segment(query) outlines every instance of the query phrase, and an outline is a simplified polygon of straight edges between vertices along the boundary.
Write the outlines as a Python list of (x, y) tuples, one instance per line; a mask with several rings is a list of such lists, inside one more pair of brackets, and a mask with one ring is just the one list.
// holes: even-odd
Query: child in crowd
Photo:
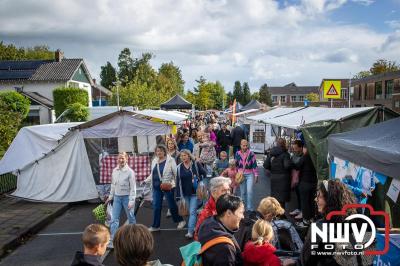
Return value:
[(281, 264), (280, 260), (274, 253), (277, 249), (269, 242), (273, 239), (274, 235), (272, 227), (270, 223), (264, 220), (259, 219), (254, 225), (252, 229), (252, 241), (247, 242), (242, 253), (244, 264), (246, 266), (262, 266), (266, 265), (273, 266), (280, 266)]
[(226, 152), (224, 151), (223, 150), (220, 154), (220, 159), (217, 159), (214, 166), (214, 170), (215, 176), (220, 176), (224, 170), (228, 168), (229, 167), (228, 156)]
[(100, 257), (106, 252), (107, 245), (110, 240), (110, 234), (108, 229), (104, 225), (98, 224), (92, 224), (87, 226), (84, 231), (82, 237), (83, 244), (84, 248), (84, 252), (78, 251), (76, 253), (74, 259), (71, 265), (76, 266), (91, 265), (100, 266), (104, 265), (100, 261)]
[[(236, 162), (234, 159), (230, 159), (229, 162), (229, 167), (224, 170), (221, 174), (221, 176), (228, 177), (231, 179), (231, 190), (233, 194), (235, 194), (237, 189), (238, 185), (235, 181), (235, 177), (237, 173)], [(222, 156), (222, 151), (221, 154)]]

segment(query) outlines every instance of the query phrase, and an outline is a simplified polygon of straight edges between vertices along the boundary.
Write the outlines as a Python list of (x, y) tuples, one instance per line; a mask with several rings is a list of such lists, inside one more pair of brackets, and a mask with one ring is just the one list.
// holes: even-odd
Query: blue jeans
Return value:
[(246, 210), (252, 211), (253, 209), (252, 201), (253, 195), (253, 190), (254, 174), (252, 173), (247, 173), (249, 174), (244, 174), (244, 180), (240, 185), (240, 194), (242, 199), (245, 203)]
[(128, 210), (129, 196), (130, 195), (122, 196), (114, 195), (113, 199), (112, 218), (111, 224), (110, 226), (111, 236), (111, 240), (112, 240), (119, 226), (119, 220), (122, 208), (123, 209), (124, 209), (128, 219), (129, 224), (135, 224), (136, 222), (135, 215), (134, 217), (134, 212), (135, 206), (132, 206), (132, 208)]
[(197, 202), (198, 202), (196, 194), (191, 196), (184, 196), (184, 198), (189, 207), (189, 212), (188, 229), (188, 233), (193, 234), (196, 225), (197, 217)]
[(178, 210), (176, 202), (174, 198), (174, 188), (170, 191), (163, 191), (159, 188), (154, 188), (153, 186), (153, 203), (152, 201), (153, 209), (153, 222), (152, 227), (154, 228), (158, 228), (160, 227), (161, 219), (161, 214), (163, 197), (165, 196), (167, 200), (168, 206), (170, 210), (172, 217), (173, 221), (176, 223), (180, 222), (184, 219), (178, 214)]

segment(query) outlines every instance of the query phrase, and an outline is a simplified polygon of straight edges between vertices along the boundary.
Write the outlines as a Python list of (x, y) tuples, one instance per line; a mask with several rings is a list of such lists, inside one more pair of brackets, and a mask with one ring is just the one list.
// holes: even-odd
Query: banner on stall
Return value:
[[(372, 192), (375, 188), (375, 184), (378, 183), (385, 184), (387, 178), (386, 176), (366, 168), (345, 160), (335, 157), (333, 162), (331, 162), (331, 178), (334, 179), (336, 178), (341, 180), (344, 183), (352, 190), (356, 197), (359, 203), (366, 203), (367, 199), (366, 195), (367, 196), (371, 196)], [(396, 202), (397, 198), (394, 201)]]
[[(389, 243), (389, 252), (383, 255), (379, 255), (375, 257), (373, 265), (398, 265), (398, 264), (400, 260), (400, 235), (398, 234), (390, 234)], [(380, 234), (377, 234), (377, 250), (379, 250), (384, 247), (384, 235)]]

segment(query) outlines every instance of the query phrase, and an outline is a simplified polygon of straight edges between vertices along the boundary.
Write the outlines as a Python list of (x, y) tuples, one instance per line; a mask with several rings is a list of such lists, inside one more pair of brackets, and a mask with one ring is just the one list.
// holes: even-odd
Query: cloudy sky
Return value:
[(155, 54), (152, 64), (157, 69), (162, 62), (173, 62), (181, 68), (186, 89), (191, 89), (200, 75), (211, 81), (220, 80), (227, 90), (232, 90), (234, 80), (248, 81), (253, 92), (264, 83), (273, 86), (281, 86), (291, 82), (301, 85), (319, 85), (322, 78), (345, 78), (362, 70), (367, 70), (376, 59), (383, 58), (400, 62), (400, 0), (289, 0), (283, 1), (261, 0), (76, 0), (0, 0), (0, 40), (20, 46), (31, 46), (45, 43), (52, 49), (60, 48), (68, 58), (84, 58), (93, 76), (99, 78), (100, 66), (109, 61), (115, 66), (120, 51), (128, 46), (136, 57), (143, 52), (151, 52)]

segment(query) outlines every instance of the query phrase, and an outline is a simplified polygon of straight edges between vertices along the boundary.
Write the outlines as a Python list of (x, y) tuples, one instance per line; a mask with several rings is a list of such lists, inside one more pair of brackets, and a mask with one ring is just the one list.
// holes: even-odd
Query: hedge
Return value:
[(75, 103), (79, 103), (85, 106), (88, 106), (89, 100), (88, 92), (85, 90), (77, 88), (63, 87), (61, 88), (56, 88), (53, 92), (54, 106), (56, 117), (60, 116), (65, 110), (69, 108), (69, 106)]

